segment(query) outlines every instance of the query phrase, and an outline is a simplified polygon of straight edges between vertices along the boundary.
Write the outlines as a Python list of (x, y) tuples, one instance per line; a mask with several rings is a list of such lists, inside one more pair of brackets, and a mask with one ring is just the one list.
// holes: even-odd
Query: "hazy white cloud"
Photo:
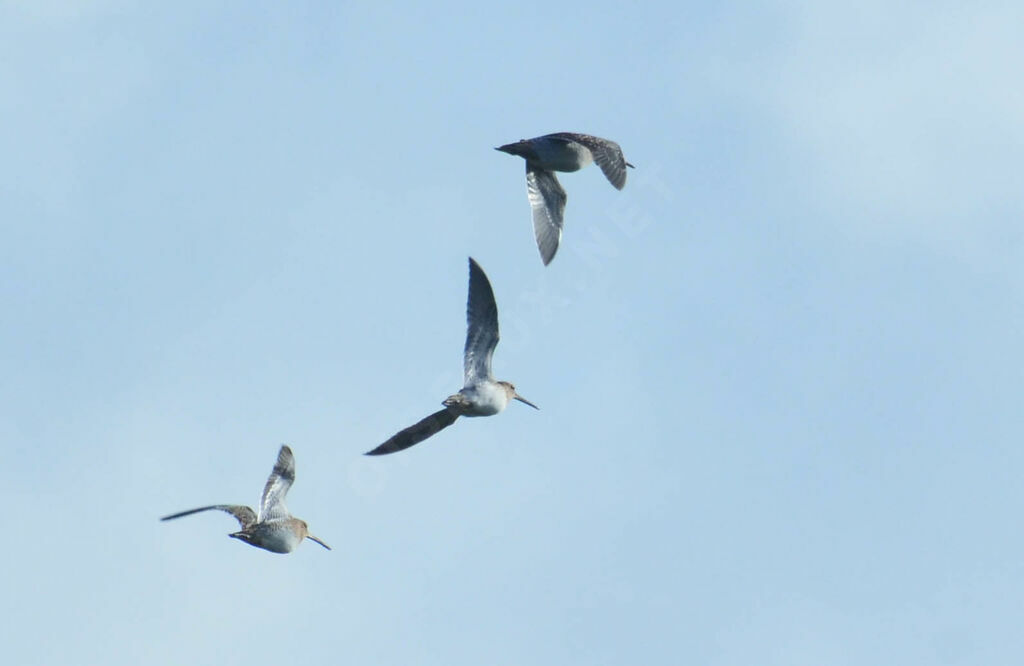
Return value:
[[(1012, 607), (1021, 594), (1015, 508), (1020, 506), (1019, 335), (1024, 314), (1001, 286), (932, 251), (938, 247), (1019, 273), (1019, 248), (993, 240), (1020, 226), (1013, 146), (1021, 140), (1015, 9), (792, 3), (615, 6), (547, 4), (467, 13), (442, 2), (419, 14), (335, 9), (337, 3), (159, 4), (26, 2), (0, 10), (0, 152), (0, 226), (3, 230), (0, 433), (18, 472), (0, 495), (13, 514), (5, 596), (13, 600), (5, 655), (14, 663), (279, 663), (284, 660), (443, 664), (666, 663), (875, 663), (874, 654), (930, 657), (930, 637), (971, 622), (991, 628), (962, 642), (965, 663), (999, 663), (1018, 655)], [(360, 455), (459, 388), (468, 253), (483, 263), (495, 287), (502, 333), (494, 368), (543, 408), (463, 421), (428, 444), (382, 461)], [(621, 142), (636, 169), (620, 193), (593, 167), (572, 175), (563, 253), (546, 269), (536, 255), (520, 164), (492, 151), (498, 142), (558, 129), (596, 131)], [(169, 526), (157, 517), (204, 502), (253, 502), (278, 445), (294, 446), (299, 476), (288, 502), (335, 550), (306, 547), (283, 558), (229, 540), (230, 518), (211, 515)], [(949, 608), (912, 607), (929, 590), (945, 590)], [(985, 581), (949, 574), (983, 568)]]
[(777, 123), (790, 150), (794, 177), (803, 179), (809, 195), (835, 211), (835, 220), (847, 225), (851, 216), (882, 233), (926, 232), (940, 237), (995, 232), (977, 219), (982, 215), (998, 226), (1024, 211), (1024, 195), (1019, 176), (1019, 158), (1024, 142), (1024, 94), (1018, 82), (1024, 55), (1018, 29), (1024, 19), (1024, 9), (1010, 3), (985, 5), (921, 5), (791, 3), (771, 6), (771, 30), (758, 33), (756, 24), (744, 27), (743, 35), (756, 43), (752, 49), (717, 63), (722, 78), (735, 86), (731, 91)]

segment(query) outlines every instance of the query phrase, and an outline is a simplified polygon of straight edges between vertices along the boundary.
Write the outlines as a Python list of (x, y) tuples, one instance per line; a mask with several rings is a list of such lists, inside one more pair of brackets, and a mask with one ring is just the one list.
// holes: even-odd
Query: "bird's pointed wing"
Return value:
[(162, 517), (160, 520), (165, 521), (174, 519), (209, 510), (220, 510), (229, 513), (238, 520), (243, 531), (257, 522), (257, 517), (253, 510), (247, 506), (233, 505), (212, 505), (185, 511)]
[(534, 167), (527, 161), (526, 170), (529, 202), (531, 204), (536, 241), (544, 264), (548, 265), (554, 257), (559, 245), (561, 237), (567, 196), (553, 172)]
[(467, 308), (467, 334), (464, 351), (464, 385), (469, 386), (480, 380), (491, 378), (491, 361), (494, 350), (499, 340), (499, 330), (497, 308), (492, 288), (485, 273), (474, 259), (469, 258), (469, 278)]
[(587, 134), (567, 133), (558, 133), (550, 136), (554, 138), (578, 142), (590, 150), (594, 160), (612, 185), (617, 189), (622, 190), (626, 182), (626, 170), (627, 164), (620, 147), (616, 142)]
[(295, 466), (294, 457), (290, 448), (286, 445), (282, 445), (275, 465), (265, 485), (261, 500), (258, 518), (259, 522), (280, 518), (290, 517), (284, 502), (285, 497), (295, 478)]
[(365, 454), (374, 456), (389, 454), (406, 449), (430, 437), (455, 422), (459, 415), (447, 409), (443, 409), (430, 415), (411, 426), (401, 431), (382, 444)]

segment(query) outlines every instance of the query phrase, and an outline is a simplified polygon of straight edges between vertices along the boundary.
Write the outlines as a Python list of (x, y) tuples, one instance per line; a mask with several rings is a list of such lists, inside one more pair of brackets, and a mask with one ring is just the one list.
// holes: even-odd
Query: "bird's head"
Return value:
[(504, 381), (497, 382), (504, 388), (509, 400), (514, 399), (524, 403), (534, 408), (539, 410), (538, 406), (523, 397), (517, 393), (515, 387), (512, 383)]
[(301, 533), (304, 537), (309, 539), (317, 543), (322, 546), (326, 549), (331, 550), (329, 546), (317, 537), (316, 537), (309, 533), (308, 524), (304, 521), (299, 520)]
[(499, 151), (529, 159), (537, 157), (529, 140), (521, 140), (519, 141), (494, 148)]

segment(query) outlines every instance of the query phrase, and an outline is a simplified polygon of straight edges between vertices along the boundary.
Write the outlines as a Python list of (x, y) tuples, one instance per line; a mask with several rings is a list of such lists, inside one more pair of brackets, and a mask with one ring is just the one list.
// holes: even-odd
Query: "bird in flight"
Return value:
[(554, 172), (573, 172), (596, 162), (606, 177), (616, 189), (622, 190), (626, 181), (626, 168), (634, 166), (625, 160), (620, 146), (613, 141), (590, 135), (566, 132), (561, 132), (523, 140), (497, 147), (496, 150), (525, 158), (528, 198), (531, 206), (536, 240), (544, 265), (548, 265), (554, 257), (560, 242), (564, 219), (564, 210), (567, 197)]
[(295, 463), (293, 453), (287, 445), (283, 445), (280, 449), (276, 463), (264, 487), (258, 515), (249, 506), (233, 505), (211, 505), (181, 512), (163, 517), (162, 522), (209, 510), (221, 510), (234, 516), (240, 524), (242, 530), (228, 535), (254, 546), (276, 553), (289, 553), (307, 538), (330, 550), (327, 544), (309, 533), (307, 523), (290, 515), (284, 503), (285, 496), (295, 479)]
[(491, 285), (483, 270), (473, 258), (469, 258), (469, 280), (467, 310), (467, 334), (464, 352), (464, 387), (443, 401), (444, 408), (396, 434), (365, 455), (382, 455), (397, 452), (415, 445), (454, 423), (459, 416), (473, 417), (494, 415), (504, 410), (512, 398), (538, 409), (538, 407), (518, 394), (512, 383), (494, 379), (491, 368), (492, 355), (499, 340), (497, 309)]

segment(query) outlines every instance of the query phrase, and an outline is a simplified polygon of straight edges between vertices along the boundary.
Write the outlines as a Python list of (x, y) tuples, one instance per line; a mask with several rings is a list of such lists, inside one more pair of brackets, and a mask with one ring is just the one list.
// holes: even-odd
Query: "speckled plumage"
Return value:
[(596, 162), (610, 183), (620, 191), (626, 183), (626, 168), (634, 166), (626, 161), (619, 145), (613, 141), (590, 135), (566, 132), (559, 132), (500, 146), (497, 150), (523, 157), (526, 161), (527, 192), (531, 207), (536, 239), (543, 263), (547, 265), (552, 261), (559, 246), (564, 222), (564, 212), (567, 196), (555, 175), (555, 171), (572, 172)]
[(516, 393), (515, 387), (509, 382), (494, 380), (491, 369), (492, 356), (499, 339), (497, 308), (492, 288), (486, 275), (475, 259), (469, 258), (469, 283), (467, 303), (467, 334), (464, 351), (464, 388), (442, 401), (445, 408), (426, 417), (415, 424), (399, 432), (365, 455), (385, 455), (406, 449), (428, 438), (454, 423), (459, 416), (489, 416), (502, 412), (510, 400), (515, 399), (537, 408), (535, 405)]
[(246, 505), (211, 505), (181, 512), (163, 517), (162, 522), (209, 510), (220, 510), (230, 514), (238, 520), (241, 530), (228, 535), (257, 547), (276, 553), (288, 553), (295, 549), (303, 539), (308, 538), (331, 550), (328, 545), (308, 532), (308, 526), (305, 521), (292, 517), (285, 506), (284, 499), (295, 478), (295, 465), (293, 453), (288, 446), (284, 445), (280, 448), (276, 463), (264, 487), (258, 514)]

